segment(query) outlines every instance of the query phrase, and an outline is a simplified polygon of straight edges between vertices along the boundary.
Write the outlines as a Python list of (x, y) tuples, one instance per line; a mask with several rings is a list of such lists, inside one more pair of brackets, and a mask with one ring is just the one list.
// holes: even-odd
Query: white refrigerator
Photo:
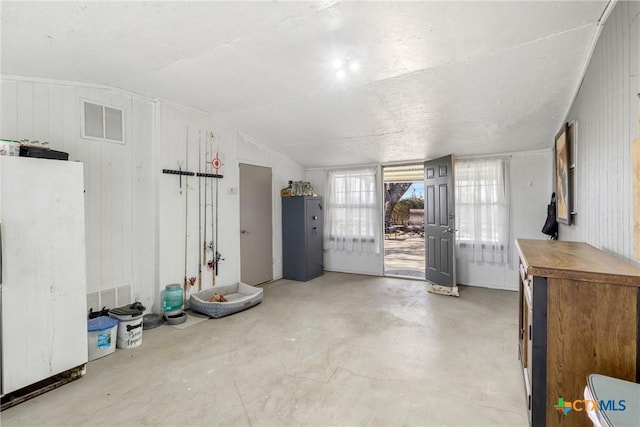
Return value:
[(88, 361), (87, 334), (84, 197), (83, 163), (55, 160), (0, 156), (0, 316), (1, 394), (4, 395), (84, 364)]

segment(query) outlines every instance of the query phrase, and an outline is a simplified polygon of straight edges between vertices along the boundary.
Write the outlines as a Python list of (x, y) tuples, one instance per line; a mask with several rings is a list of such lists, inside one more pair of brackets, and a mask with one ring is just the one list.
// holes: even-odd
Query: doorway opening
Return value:
[(384, 275), (425, 280), (425, 248), (424, 225), (424, 165), (421, 163), (405, 165), (383, 167), (384, 217)]

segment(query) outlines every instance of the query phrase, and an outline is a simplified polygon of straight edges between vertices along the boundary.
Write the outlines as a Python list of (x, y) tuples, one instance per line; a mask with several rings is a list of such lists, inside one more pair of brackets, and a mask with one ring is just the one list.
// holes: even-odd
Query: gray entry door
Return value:
[(254, 285), (273, 280), (273, 263), (272, 244), (273, 240), (272, 227), (272, 168), (244, 164), (240, 164), (239, 183), (240, 221), (241, 281), (250, 285)]
[(424, 165), (425, 175), (425, 222), (426, 279), (434, 284), (449, 287), (456, 287), (455, 268), (455, 256), (454, 252), (455, 246), (455, 208), (454, 191), (455, 187), (453, 165), (454, 161), (453, 154), (438, 159), (426, 161)]

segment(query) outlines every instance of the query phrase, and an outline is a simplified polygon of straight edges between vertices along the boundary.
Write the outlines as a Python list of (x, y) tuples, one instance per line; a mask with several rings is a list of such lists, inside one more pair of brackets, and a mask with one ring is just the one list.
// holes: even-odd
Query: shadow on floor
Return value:
[(424, 271), (412, 270), (385, 270), (384, 275), (387, 276), (395, 276), (412, 278), (425, 279), (425, 273)]

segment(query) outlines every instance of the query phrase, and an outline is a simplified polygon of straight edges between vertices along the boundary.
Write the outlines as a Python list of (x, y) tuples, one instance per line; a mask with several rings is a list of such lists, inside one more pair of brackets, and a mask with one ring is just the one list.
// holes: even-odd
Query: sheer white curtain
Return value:
[(457, 257), (477, 262), (504, 263), (509, 262), (509, 205), (508, 158), (480, 158), (482, 159), (456, 160), (455, 172), (456, 194), (456, 241)]
[(347, 252), (360, 253), (379, 253), (379, 239), (380, 234), (379, 209), (377, 185), (377, 167), (348, 170), (332, 170), (327, 173), (327, 180), (325, 210), (324, 245), (326, 249), (342, 250)]

